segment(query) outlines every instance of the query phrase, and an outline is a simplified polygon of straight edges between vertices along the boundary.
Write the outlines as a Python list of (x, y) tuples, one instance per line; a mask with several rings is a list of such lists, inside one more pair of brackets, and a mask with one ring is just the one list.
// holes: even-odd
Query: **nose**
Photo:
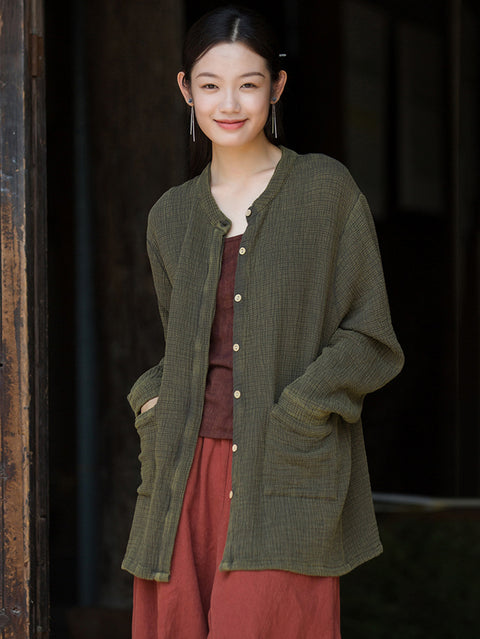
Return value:
[(237, 92), (233, 90), (228, 90), (224, 93), (222, 101), (220, 105), (220, 111), (227, 113), (234, 113), (239, 111), (240, 107)]

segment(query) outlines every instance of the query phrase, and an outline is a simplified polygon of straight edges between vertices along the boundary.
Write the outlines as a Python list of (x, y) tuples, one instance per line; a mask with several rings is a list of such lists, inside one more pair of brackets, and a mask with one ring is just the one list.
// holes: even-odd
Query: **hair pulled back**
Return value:
[[(265, 59), (273, 83), (277, 81), (282, 68), (280, 54), (276, 35), (264, 18), (253, 10), (237, 5), (229, 5), (220, 7), (206, 14), (191, 26), (186, 36), (183, 49), (182, 68), (185, 75), (184, 82), (186, 86), (190, 85), (192, 69), (196, 62), (213, 47), (218, 44), (240, 42)], [(192, 176), (200, 173), (211, 159), (211, 142), (197, 126), (196, 142), (191, 144), (192, 151), (190, 172)], [(282, 136), (281, 113), (277, 102), (277, 126), (279, 139), (275, 138), (271, 131), (271, 112), (265, 125), (265, 133), (269, 141), (277, 145)]]

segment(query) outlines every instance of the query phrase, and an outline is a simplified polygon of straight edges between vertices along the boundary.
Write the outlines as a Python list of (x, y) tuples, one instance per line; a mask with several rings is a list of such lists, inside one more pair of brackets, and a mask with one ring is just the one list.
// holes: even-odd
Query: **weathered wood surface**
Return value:
[(47, 511), (46, 342), (45, 163), (44, 96), (44, 64), (42, 50), (42, 4), (40, 0), (15, 1), (0, 0), (0, 158), (1, 166), (0, 181), (1, 339), (0, 362), (0, 431), (1, 441), (0, 476), (1, 482), (0, 547), (0, 631), (2, 639), (27, 639), (48, 636), (47, 537)]

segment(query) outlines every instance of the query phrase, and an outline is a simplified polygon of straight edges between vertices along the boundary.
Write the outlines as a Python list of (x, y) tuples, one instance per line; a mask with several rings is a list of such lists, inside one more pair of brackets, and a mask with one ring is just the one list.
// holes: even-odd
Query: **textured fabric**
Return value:
[[(237, 448), (232, 465), (233, 499), (221, 570), (280, 569), (312, 575), (339, 576), (381, 552), (372, 499), (361, 422), (361, 410), (365, 395), (385, 385), (403, 366), (403, 355), (392, 328), (376, 235), (367, 202), (343, 165), (323, 155), (299, 155), (282, 147), (282, 157), (265, 191), (253, 203), (240, 247), (236, 272), (233, 341), (240, 346), (233, 359), (234, 404), (233, 440)], [(142, 478), (123, 567), (139, 577), (168, 581), (170, 564), (186, 483), (196, 447), (203, 407), (209, 348), (224, 237), (232, 225), (217, 206), (210, 189), (210, 167), (199, 176), (165, 193), (150, 211), (147, 233), (147, 244), (166, 343), (164, 359), (137, 379), (128, 398), (136, 415), (145, 401), (158, 395), (156, 407), (137, 416)]]
[(258, 639), (340, 639), (339, 577), (312, 577), (281, 571), (244, 571), (222, 572), (218, 570), (227, 534), (230, 504), (232, 441), (200, 437), (187, 484), (172, 560), (171, 582), (163, 583), (135, 578), (132, 635), (132, 639)]
[(233, 349), (239, 347), (233, 345), (234, 286), (238, 252), (242, 236), (235, 237), (225, 238), (221, 272), (217, 290), (216, 307), (210, 340), (209, 363), (204, 402), (203, 414), (200, 429), (200, 436), (207, 437), (231, 439), (233, 435)]

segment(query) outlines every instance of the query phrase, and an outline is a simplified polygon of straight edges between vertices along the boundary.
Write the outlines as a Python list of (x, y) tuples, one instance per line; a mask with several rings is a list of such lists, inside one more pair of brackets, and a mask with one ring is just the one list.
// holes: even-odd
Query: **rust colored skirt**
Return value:
[(200, 437), (188, 481), (172, 559), (171, 576), (169, 583), (163, 583), (135, 578), (134, 589), (132, 639), (340, 639), (339, 577), (312, 577), (279, 570), (242, 571), (222, 572), (218, 570), (226, 539), (230, 505), (232, 440)]

